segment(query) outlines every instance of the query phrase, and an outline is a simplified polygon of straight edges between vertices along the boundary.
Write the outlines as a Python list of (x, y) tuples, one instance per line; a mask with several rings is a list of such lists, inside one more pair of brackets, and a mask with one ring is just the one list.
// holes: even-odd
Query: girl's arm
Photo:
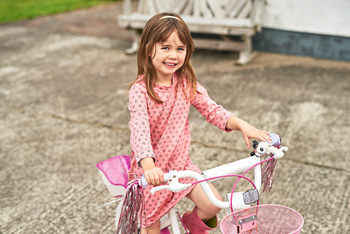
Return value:
[(129, 122), (130, 132), (130, 144), (135, 156), (136, 161), (140, 166), (140, 161), (144, 158), (152, 157), (155, 161), (155, 157), (152, 146), (151, 141), (150, 127), (149, 122), (149, 118), (147, 106), (146, 93), (147, 91), (142, 89), (139, 84), (135, 84), (130, 88), (129, 99), (129, 109), (131, 118)]
[(156, 160), (151, 143), (149, 119), (146, 99), (147, 93), (146, 89), (143, 89), (141, 85), (135, 84), (130, 88), (129, 99), (129, 107), (131, 118), (129, 124), (131, 133), (130, 139), (130, 143), (136, 159), (138, 165), (142, 167), (147, 183), (153, 185), (159, 185), (164, 182), (164, 174), (162, 170), (155, 165), (154, 161)]
[(211, 123), (223, 130), (229, 131), (234, 130), (239, 130), (241, 131), (246, 144), (249, 149), (251, 145), (249, 139), (252, 138), (264, 141), (270, 141), (269, 133), (263, 130), (259, 130), (251, 125), (245, 121), (235, 116), (213, 101), (209, 96), (205, 88), (197, 82), (197, 93), (195, 97), (190, 103)]
[(263, 141), (271, 142), (271, 139), (268, 132), (261, 130), (258, 129), (241, 119), (236, 116), (231, 116), (227, 122), (226, 125), (226, 129), (233, 130), (240, 130), (242, 134), (246, 144), (249, 149), (251, 145), (249, 140), (250, 138), (257, 139)]
[(191, 101), (191, 105), (193, 105), (208, 122), (212, 124), (225, 131), (230, 131), (229, 129), (225, 128), (228, 120), (233, 114), (226, 110), (220, 105), (219, 105), (214, 101), (211, 99), (206, 90), (203, 86), (198, 83), (197, 84), (197, 92), (195, 96)]

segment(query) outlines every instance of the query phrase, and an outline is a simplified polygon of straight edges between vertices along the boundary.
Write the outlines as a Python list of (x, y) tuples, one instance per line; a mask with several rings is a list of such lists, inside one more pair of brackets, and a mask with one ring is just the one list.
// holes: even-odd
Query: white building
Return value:
[(350, 0), (266, 0), (265, 11), (263, 17), (263, 32), (255, 36), (254, 41), (254, 48), (257, 50), (317, 57), (350, 61)]

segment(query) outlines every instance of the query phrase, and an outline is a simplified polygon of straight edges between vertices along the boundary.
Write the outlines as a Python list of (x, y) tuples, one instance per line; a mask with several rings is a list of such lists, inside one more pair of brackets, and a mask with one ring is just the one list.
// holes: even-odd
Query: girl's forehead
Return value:
[(158, 42), (161, 44), (168, 44), (166, 43), (174, 44), (179, 46), (183, 46), (186, 44), (182, 42), (179, 37), (177, 31), (173, 31), (164, 42)]

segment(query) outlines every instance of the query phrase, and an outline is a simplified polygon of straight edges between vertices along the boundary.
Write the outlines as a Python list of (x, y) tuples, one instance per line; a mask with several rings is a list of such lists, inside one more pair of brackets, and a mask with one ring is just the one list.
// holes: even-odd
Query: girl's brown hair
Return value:
[[(178, 14), (172, 13), (159, 13), (151, 18), (144, 27), (138, 52), (137, 62), (138, 66), (138, 74), (136, 80), (131, 85), (137, 82), (145, 81), (148, 94), (156, 101), (159, 103), (163, 102), (157, 95), (154, 90), (154, 86), (156, 81), (156, 71), (152, 63), (152, 57), (149, 55), (153, 54), (153, 50), (156, 43), (164, 43), (171, 34), (176, 31), (182, 43), (186, 44), (186, 56), (182, 67), (175, 72), (178, 78), (177, 86), (179, 84), (187, 98), (192, 99), (196, 92), (196, 77), (190, 62), (190, 59), (194, 50), (194, 43), (189, 29), (187, 25)], [(186, 88), (182, 85), (185, 78), (187, 79), (187, 83)], [(188, 89), (190, 89), (190, 93), (189, 98), (186, 94)], [(141, 80), (140, 77), (144, 77)]]

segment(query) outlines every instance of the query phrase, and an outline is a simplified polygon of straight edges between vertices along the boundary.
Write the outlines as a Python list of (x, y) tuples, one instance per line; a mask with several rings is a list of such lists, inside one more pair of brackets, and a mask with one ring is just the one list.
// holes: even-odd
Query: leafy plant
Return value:
[(53, 14), (70, 11), (82, 8), (86, 8), (98, 5), (110, 3), (116, 0), (0, 0), (0, 22), (8, 22), (34, 18), (41, 16)]

